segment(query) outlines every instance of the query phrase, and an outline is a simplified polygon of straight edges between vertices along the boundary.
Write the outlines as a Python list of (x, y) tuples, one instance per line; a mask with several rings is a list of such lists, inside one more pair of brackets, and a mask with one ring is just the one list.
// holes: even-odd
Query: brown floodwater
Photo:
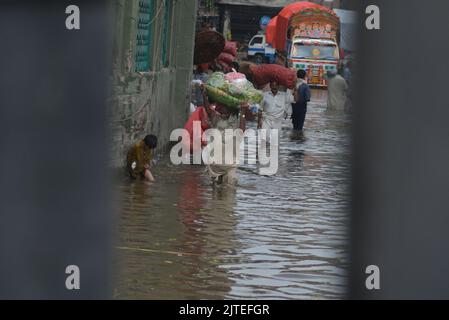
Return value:
[(258, 176), (256, 165), (243, 165), (238, 171), (238, 184), (234, 187), (213, 186), (203, 166), (173, 166), (166, 157), (161, 159), (153, 170), (157, 182), (151, 185), (125, 180), (118, 186), (121, 210), (117, 226), (118, 243), (115, 249), (117, 270), (114, 297), (121, 299), (336, 299), (345, 297), (348, 260), (349, 188), (350, 172), (350, 119), (345, 115), (326, 112), (326, 91), (314, 91), (305, 126), (305, 140), (290, 140), (290, 121), (285, 121), (280, 143), (279, 171), (274, 177)]

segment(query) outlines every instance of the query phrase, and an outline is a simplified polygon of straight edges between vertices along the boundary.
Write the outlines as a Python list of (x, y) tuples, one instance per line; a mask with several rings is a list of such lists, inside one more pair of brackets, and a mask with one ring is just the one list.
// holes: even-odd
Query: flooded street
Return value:
[(118, 188), (122, 209), (118, 223), (117, 265), (118, 269), (114, 298), (124, 299), (336, 299), (345, 297), (349, 211), (350, 137), (348, 116), (326, 113), (326, 91), (316, 90), (313, 95), (306, 121), (304, 141), (291, 141), (290, 136), (291, 120), (285, 121), (281, 136), (279, 172), (274, 177), (257, 176), (256, 166), (245, 165), (238, 170), (238, 185), (234, 187), (214, 187), (203, 166), (174, 166), (166, 159), (160, 160), (154, 172), (157, 182), (150, 186), (144, 183), (124, 181)]

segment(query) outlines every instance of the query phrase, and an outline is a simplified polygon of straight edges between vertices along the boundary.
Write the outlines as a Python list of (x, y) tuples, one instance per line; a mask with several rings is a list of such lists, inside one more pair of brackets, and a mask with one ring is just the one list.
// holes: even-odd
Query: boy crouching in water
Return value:
[(154, 182), (155, 180), (150, 170), (150, 163), (153, 157), (154, 150), (157, 146), (157, 137), (154, 135), (147, 135), (144, 139), (138, 142), (132, 146), (127, 155), (127, 170), (130, 175), (131, 179), (136, 179), (139, 177), (148, 181)]

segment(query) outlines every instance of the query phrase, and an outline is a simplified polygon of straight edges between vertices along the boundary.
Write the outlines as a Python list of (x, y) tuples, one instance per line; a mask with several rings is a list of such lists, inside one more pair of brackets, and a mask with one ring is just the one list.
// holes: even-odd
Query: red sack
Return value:
[(222, 51), (224, 52), (233, 55), (235, 57), (237, 54), (237, 43), (235, 42), (230, 41), (226, 41), (224, 50)]
[[(189, 143), (189, 146), (185, 145), (192, 153), (203, 147), (207, 145), (207, 141), (203, 139), (203, 132), (210, 128), (208, 120), (209, 118), (207, 113), (204, 107), (199, 106), (192, 114), (183, 128), (190, 134), (190, 138), (183, 136), (182, 139), (184, 143)], [(199, 120), (200, 124), (200, 130), (196, 131), (197, 136), (194, 136), (194, 122)], [(201, 145), (197, 148), (193, 149), (193, 141), (194, 137), (196, 139), (200, 139)]]
[(289, 89), (294, 89), (296, 85), (297, 80), (297, 76), (296, 71), (279, 65), (273, 64), (265, 64), (261, 65), (252, 65), (249, 67), (252, 75), (252, 79), (254, 84), (258, 86), (264, 86), (275, 80), (280, 85), (287, 87)]
[(232, 55), (224, 52), (220, 54), (218, 58), (219, 61), (222, 61), (229, 65), (232, 65), (232, 61), (233, 63), (235, 60), (235, 56)]
[(227, 63), (221, 60), (217, 60), (218, 64), (222, 67), (223, 71), (223, 72), (227, 73), (225, 72), (230, 72), (232, 69), (232, 67)]
[(204, 64), (199, 64), (198, 67), (200, 70), (206, 72), (209, 68), (209, 63), (202, 63)]

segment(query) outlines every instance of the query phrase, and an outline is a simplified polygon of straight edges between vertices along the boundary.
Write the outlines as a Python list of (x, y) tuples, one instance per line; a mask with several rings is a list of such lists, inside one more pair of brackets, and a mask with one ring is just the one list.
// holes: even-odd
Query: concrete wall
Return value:
[[(115, 19), (117, 23), (114, 38), (114, 53), (115, 59), (110, 96), (110, 120), (112, 136), (111, 155), (111, 163), (113, 167), (119, 167), (123, 165), (127, 150), (134, 143), (149, 133), (156, 134), (159, 139), (158, 151), (162, 151), (168, 146), (170, 133), (174, 129), (183, 127), (188, 117), (190, 96), (190, 83), (192, 71), (195, 27), (197, 5), (195, 0), (165, 0), (172, 2), (173, 8), (172, 16), (171, 41), (168, 67), (163, 67), (161, 62), (163, 13), (159, 14), (154, 21), (153, 44), (153, 66), (149, 72), (134, 73), (134, 61), (136, 41), (136, 23), (134, 19), (138, 11), (138, 0), (120, 0), (115, 2)], [(157, 13), (163, 0), (156, 0)]]

